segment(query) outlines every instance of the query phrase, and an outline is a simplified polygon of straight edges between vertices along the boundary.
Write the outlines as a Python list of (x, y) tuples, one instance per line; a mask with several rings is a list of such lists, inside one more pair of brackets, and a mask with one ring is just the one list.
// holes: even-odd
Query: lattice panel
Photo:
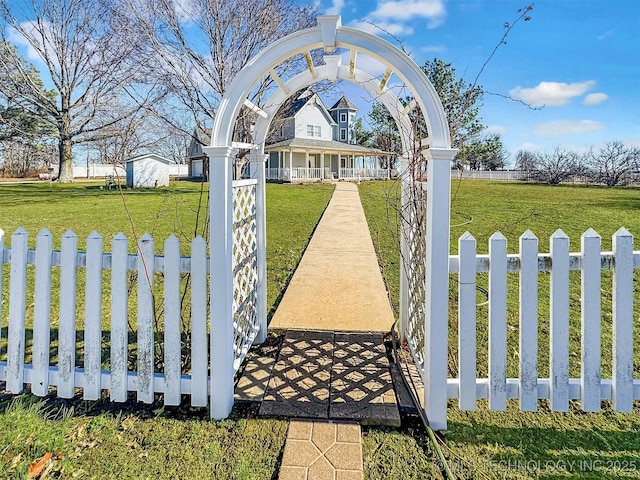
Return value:
[(408, 317), (406, 337), (413, 352), (415, 360), (421, 371), (424, 365), (424, 346), (425, 342), (424, 333), (425, 299), (425, 265), (426, 203), (425, 192), (419, 187), (409, 186), (411, 200), (404, 210), (404, 214), (409, 218), (404, 233), (408, 248), (407, 256), (404, 260), (408, 270), (408, 288), (409, 292), (408, 303)]
[(234, 285), (233, 298), (234, 320), (234, 369), (237, 371), (254, 340), (259, 329), (256, 307), (257, 303), (257, 283), (258, 279), (257, 268), (257, 250), (256, 193), (256, 183), (239, 182), (233, 189), (233, 263)]

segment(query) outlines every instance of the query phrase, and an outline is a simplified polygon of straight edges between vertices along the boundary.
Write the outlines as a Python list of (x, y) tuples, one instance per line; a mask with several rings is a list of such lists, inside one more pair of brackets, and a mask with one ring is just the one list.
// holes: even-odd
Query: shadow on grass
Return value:
[[(154, 400), (150, 405), (137, 401), (135, 392), (130, 392), (126, 402), (114, 402), (109, 399), (108, 393), (104, 392), (99, 400), (83, 400), (81, 390), (74, 397), (67, 399), (58, 397), (55, 388), (51, 388), (49, 394), (44, 397), (39, 397), (31, 393), (28, 388), (17, 394), (11, 394), (5, 390), (5, 382), (0, 382), (0, 415), (4, 414), (12, 402), (23, 402), (27, 404), (42, 403), (43, 412), (46, 412), (46, 418), (53, 420), (72, 417), (94, 417), (104, 414), (115, 416), (124, 416), (142, 419), (148, 419), (160, 417), (185, 421), (201, 421), (210, 419), (208, 407), (191, 407), (189, 395), (183, 395), (179, 406), (163, 406), (163, 394), (156, 394)], [(228, 419), (232, 421), (257, 417), (259, 405), (252, 403), (248, 404), (235, 404)]]
[(539, 412), (521, 412), (517, 411), (497, 412), (481, 411), (455, 414), (460, 417), (448, 422), (447, 442), (452, 454), (452, 465), (463, 475), (472, 471), (483, 472), (491, 476), (502, 473), (506, 479), (518, 474), (537, 478), (638, 478), (640, 474), (640, 424), (637, 417), (640, 412), (640, 402), (636, 402), (633, 414), (613, 412), (610, 402), (604, 401), (601, 413), (583, 413), (577, 403), (573, 402), (569, 413), (549, 412), (545, 401), (541, 403)]

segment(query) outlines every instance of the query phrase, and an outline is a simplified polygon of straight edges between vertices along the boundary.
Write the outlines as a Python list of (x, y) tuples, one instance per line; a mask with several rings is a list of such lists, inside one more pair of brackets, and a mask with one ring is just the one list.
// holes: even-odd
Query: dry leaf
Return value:
[(51, 453), (47, 452), (41, 459), (30, 464), (28, 468), (27, 477), (30, 478), (37, 478), (42, 472), (49, 462), (51, 461), (52, 455)]

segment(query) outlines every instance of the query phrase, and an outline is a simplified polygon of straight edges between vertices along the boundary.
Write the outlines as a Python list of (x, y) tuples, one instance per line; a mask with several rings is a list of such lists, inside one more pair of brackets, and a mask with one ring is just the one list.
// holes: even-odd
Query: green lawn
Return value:
[[(607, 402), (601, 414), (584, 414), (573, 401), (570, 413), (555, 413), (548, 410), (547, 402), (540, 401), (540, 413), (519, 412), (516, 401), (509, 401), (508, 412), (490, 412), (485, 401), (480, 401), (476, 412), (463, 412), (457, 409), (457, 402), (450, 402), (446, 451), (454, 470), (464, 478), (640, 478), (640, 404), (631, 415), (613, 412)], [(540, 238), (540, 252), (548, 252), (548, 237), (559, 227), (571, 237), (571, 251), (580, 251), (580, 235), (591, 226), (601, 234), (604, 249), (611, 249), (611, 235), (623, 225), (633, 234), (640, 235), (640, 189), (534, 185), (463, 180), (452, 182), (452, 217), (451, 250), (457, 252), (457, 238), (467, 230), (478, 240), (478, 253), (487, 253), (489, 237), (498, 229), (508, 238), (510, 254), (517, 252), (519, 236), (528, 228)], [(398, 308), (399, 262), (396, 206), (398, 194), (395, 182), (371, 182), (360, 185), (360, 194), (394, 308)], [(417, 475), (404, 476), (403, 472), (421, 472), (429, 453), (412, 455), (405, 459), (406, 450), (387, 449), (389, 453), (383, 461), (374, 462), (377, 467), (405, 463), (403, 469), (388, 468), (383, 478), (421, 478)], [(508, 300), (508, 375), (517, 377), (517, 274), (509, 279), (512, 294)], [(603, 375), (610, 375), (611, 351), (610, 275), (603, 275)], [(541, 285), (539, 314), (540, 376), (544, 375), (548, 365), (548, 285)], [(571, 333), (572, 351), (579, 352), (579, 276), (571, 274)], [(478, 307), (478, 367), (480, 375), (486, 375), (486, 307)], [(372, 430), (365, 437), (365, 466), (371, 457), (379, 457), (389, 439)], [(453, 316), (450, 325), (450, 375), (456, 374), (456, 325)], [(640, 319), (640, 278), (636, 271), (636, 318)], [(579, 376), (579, 353), (571, 356), (571, 376)], [(635, 377), (640, 376), (640, 352), (636, 348)], [(640, 320), (634, 332), (634, 345), (640, 345)], [(455, 312), (455, 291), (451, 281), (451, 311)], [(540, 274), (540, 284), (548, 282), (548, 275)]]
[[(180, 408), (144, 407), (134, 401), (124, 405), (52, 399), (44, 401), (26, 394), (18, 396), (0, 395), (0, 478), (23, 478), (30, 463), (49, 452), (54, 455), (48, 478), (179, 478), (274, 479), (286, 434), (287, 421), (258, 419), (250, 412), (237, 407), (228, 421), (211, 422), (203, 409)], [(490, 412), (482, 401), (476, 412), (460, 412), (452, 401), (445, 450), (453, 469), (463, 478), (640, 478), (640, 409), (629, 415), (616, 413), (607, 408), (601, 414), (583, 414), (573, 405), (571, 414), (549, 413), (543, 401), (539, 413), (521, 413), (511, 401), (508, 413)], [(592, 226), (602, 235), (605, 248), (610, 248), (610, 235), (621, 225), (640, 235), (640, 189), (611, 189), (545, 186), (467, 181), (454, 185), (452, 246), (455, 250), (458, 235), (469, 229), (477, 238), (479, 252), (487, 252), (486, 239), (499, 228), (509, 240), (509, 251), (515, 252), (518, 236), (529, 227), (540, 237), (541, 251), (547, 250), (547, 236), (561, 226), (572, 238), (572, 250), (578, 249), (580, 233)], [(46, 226), (53, 232), (56, 246), (62, 233), (70, 228), (78, 233), (80, 249), (87, 234), (96, 228), (105, 238), (105, 251), (112, 235), (120, 230), (132, 237), (132, 228), (119, 192), (98, 190), (96, 184), (38, 185), (0, 186), (0, 226), (8, 237), (19, 224), (27, 228), (33, 243), (38, 230)], [(268, 252), (268, 307), (272, 313), (331, 195), (332, 186), (267, 185)], [(196, 232), (205, 233), (206, 191), (200, 192), (201, 185), (178, 181), (166, 189), (125, 192), (124, 201), (129, 209), (137, 235), (152, 231), (160, 246), (167, 235), (174, 233), (189, 241)], [(418, 424), (408, 423), (399, 429), (365, 427), (363, 438), (365, 478), (369, 480), (394, 479), (425, 479), (439, 476), (424, 430)], [(395, 193), (392, 181), (361, 184), (361, 197), (393, 303), (397, 309), (399, 259), (393, 207)]]
[[(150, 407), (135, 402), (135, 396), (126, 404), (57, 399), (54, 395), (44, 400), (25, 394), (17, 396), (0, 394), (0, 478), (25, 478), (28, 465), (50, 452), (53, 458), (47, 478), (164, 479), (239, 479), (254, 480), (275, 478), (287, 430), (287, 421), (255, 418), (252, 412), (236, 408), (229, 419), (219, 422), (210, 422), (206, 409), (190, 409), (186, 398), (184, 407), (163, 409), (161, 399)], [(130, 239), (151, 232), (156, 240), (156, 252), (160, 253), (165, 238), (173, 233), (183, 240), (183, 254), (188, 254), (188, 242), (197, 234), (206, 235), (207, 185), (187, 182), (176, 182), (166, 189), (114, 191), (102, 191), (98, 184), (54, 184), (0, 185), (0, 228), (5, 231), (5, 246), (9, 246), (11, 233), (21, 225), (30, 234), (30, 247), (35, 246), (35, 237), (42, 227), (48, 229), (54, 234), (54, 248), (59, 248), (61, 235), (70, 228), (77, 233), (79, 249), (84, 250), (84, 238), (95, 229), (105, 238), (105, 251), (110, 251), (111, 236), (122, 230)], [(269, 185), (267, 189), (267, 214), (268, 310), (274, 311), (331, 196), (334, 187), (327, 185)], [(83, 294), (78, 294), (78, 325), (82, 324)], [(3, 308), (2, 337), (6, 342), (7, 308)], [(56, 299), (53, 298), (52, 327), (57, 325)], [(28, 317), (32, 312), (32, 290), (28, 294)], [(8, 301), (8, 282), (4, 283), (3, 293), (5, 305)], [(6, 346), (0, 345), (0, 359), (6, 358)], [(108, 314), (104, 312), (103, 328), (108, 328)], [(82, 275), (78, 275), (80, 290), (82, 286)]]

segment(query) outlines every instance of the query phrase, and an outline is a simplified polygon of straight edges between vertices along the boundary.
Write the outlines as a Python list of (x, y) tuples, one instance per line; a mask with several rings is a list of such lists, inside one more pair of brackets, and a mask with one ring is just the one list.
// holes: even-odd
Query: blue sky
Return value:
[[(513, 153), (520, 149), (538, 151), (560, 146), (581, 151), (614, 139), (640, 146), (640, 0), (537, 0), (530, 14), (531, 20), (517, 24), (483, 71), (477, 82), (490, 94), (485, 95), (481, 114), (488, 131), (500, 133), (507, 149)], [(451, 63), (457, 74), (469, 82), (473, 81), (503, 35), (505, 22), (513, 22), (518, 16), (517, 10), (527, 5), (526, 0), (322, 0), (318, 7), (321, 14), (341, 14), (343, 25), (360, 27), (402, 46), (419, 65), (436, 57)], [(365, 117), (368, 104), (361, 89), (344, 85), (344, 91), (361, 109), (360, 115)], [(509, 96), (524, 101), (538, 109), (531, 109), (501, 96)], [(393, 34), (394, 38), (384, 33), (381, 29)]]

